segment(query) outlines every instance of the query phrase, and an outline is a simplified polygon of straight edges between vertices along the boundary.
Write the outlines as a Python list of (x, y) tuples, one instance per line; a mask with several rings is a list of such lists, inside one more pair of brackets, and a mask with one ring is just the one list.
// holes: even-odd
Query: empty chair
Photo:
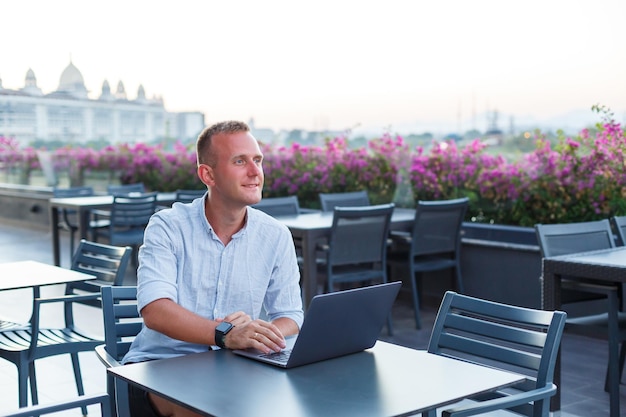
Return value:
[[(59, 223), (61, 229), (69, 231), (70, 235), (70, 257), (73, 256), (75, 247), (75, 235), (79, 227), (79, 220), (77, 217), (77, 213), (75, 210), (63, 209), (61, 211), (61, 219)], [(55, 187), (53, 190), (53, 197), (57, 198), (80, 197), (90, 196), (94, 195), (94, 191), (93, 187), (85, 186), (79, 186), (81, 187), (59, 188)]]
[(204, 189), (193, 189), (195, 190), (180, 189), (176, 190), (175, 195), (175, 202), (189, 203), (197, 198), (202, 197), (206, 194), (207, 190), (206, 188)]
[[(394, 203), (362, 207), (335, 207), (333, 215), (333, 222), (328, 243), (320, 246), (320, 252), (326, 255), (319, 265), (321, 274), (325, 276), (326, 282), (326, 290), (331, 293), (337, 289), (336, 285), (358, 283), (362, 284), (387, 283), (386, 257), (387, 253), (387, 242)], [(391, 319), (388, 320), (388, 332), (392, 334)]]
[[(107, 286), (101, 288), (105, 336), (105, 344), (96, 347), (96, 353), (101, 362), (107, 367), (121, 366), (120, 362), (129, 349), (132, 342), (143, 326), (143, 321), (138, 312), (136, 296), (137, 292), (136, 286), (127, 286), (115, 287)], [(111, 416), (127, 417), (130, 415), (129, 411), (127, 385), (111, 375), (107, 375), (107, 391), (111, 399)]]
[[(21, 407), (27, 405), (27, 382), (30, 378), (32, 404), (38, 403), (35, 369), (35, 360), (51, 356), (68, 353), (71, 357), (78, 394), (84, 395), (78, 352), (90, 351), (104, 341), (76, 327), (74, 305), (79, 304), (100, 307), (100, 285), (119, 285), (123, 280), (131, 253), (131, 247), (115, 247), (82, 240), (75, 254), (71, 270), (96, 276), (92, 282), (74, 282), (66, 284), (65, 296), (44, 298), (39, 298), (39, 291), (35, 291), (32, 317), (28, 326), (0, 331), (0, 357), (12, 362), (18, 367), (18, 400)], [(63, 302), (65, 324), (63, 328), (40, 328), (40, 305)]]
[(460, 292), (464, 291), (460, 265), (461, 253), (461, 227), (469, 202), (468, 198), (437, 201), (418, 201), (411, 233), (399, 232), (392, 232), (391, 237), (393, 244), (389, 254), (389, 263), (392, 264), (408, 266), (415, 312), (416, 327), (421, 329), (420, 308), (421, 276), (423, 272), (427, 272), (451, 269), (454, 275), (456, 289)]
[(143, 183), (131, 183), (133, 184), (111, 185), (107, 185), (107, 193), (114, 196), (117, 195), (127, 195), (131, 193), (143, 193), (146, 191)]
[(285, 197), (264, 198), (258, 203), (251, 206), (262, 211), (273, 217), (284, 216), (297, 216), (300, 212), (300, 208), (297, 196), (289, 196)]
[[(615, 395), (619, 396), (619, 382), (623, 371), (626, 354), (626, 315), (620, 311), (623, 302), (622, 297), (623, 293), (622, 286), (609, 283), (604, 284), (598, 281), (587, 281), (562, 277), (561, 281), (562, 291), (562, 303), (565, 309), (578, 303), (599, 300), (606, 300), (606, 311), (599, 314), (589, 313), (583, 307), (575, 317), (570, 317), (567, 321), (566, 330), (597, 338), (609, 339), (609, 346), (616, 346), (621, 341), (622, 345), (619, 362), (619, 377), (609, 385), (609, 370), (608, 368), (605, 389)], [(615, 244), (609, 220), (604, 219), (597, 221), (547, 225), (539, 224), (535, 226), (542, 257), (549, 257), (574, 253), (613, 248)]]
[(94, 241), (97, 241), (99, 237), (103, 237), (107, 238), (109, 243), (117, 246), (130, 245), (133, 249), (135, 264), (137, 264), (137, 254), (139, 246), (143, 243), (143, 237), (145, 228), (156, 209), (156, 201), (157, 193), (146, 193), (134, 196), (130, 195), (123, 196), (119, 195), (114, 197), (109, 220), (109, 227), (95, 230)]
[(99, 404), (100, 408), (101, 417), (111, 417), (110, 410), (110, 403), (111, 401), (108, 394), (103, 393), (101, 394), (97, 394), (81, 396), (75, 399), (58, 402), (42, 405), (38, 405), (23, 407), (7, 414), (3, 414), (4, 417), (29, 417), (42, 415), (80, 408), (84, 408), (90, 405)]
[(486, 413), (495, 410), (509, 410), (523, 416), (545, 417), (549, 415), (549, 399), (557, 392), (557, 386), (553, 382), (555, 365), (566, 317), (565, 312), (537, 310), (498, 303), (463, 295), (448, 290), (444, 296), (433, 327), (428, 348), (429, 353), (463, 360), (526, 375), (526, 379), (517, 385), (494, 392), (479, 395), (443, 411), (441, 416), (466, 416)]
[(610, 219), (613, 226), (615, 232), (618, 238), (619, 244), (621, 246), (626, 246), (626, 216), (615, 216)]
[(366, 206), (371, 205), (367, 191), (357, 191), (353, 192), (333, 193), (319, 193), (319, 200), (322, 211), (332, 211), (336, 206), (347, 207), (353, 207)]

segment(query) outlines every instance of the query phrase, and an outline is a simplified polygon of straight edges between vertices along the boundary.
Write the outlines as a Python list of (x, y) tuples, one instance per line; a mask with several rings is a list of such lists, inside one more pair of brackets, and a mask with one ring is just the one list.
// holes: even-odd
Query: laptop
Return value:
[(267, 354), (255, 349), (233, 350), (235, 354), (285, 368), (291, 368), (362, 351), (374, 345), (391, 312), (392, 307), (401, 286), (401, 281), (375, 285), (318, 295), (312, 299), (299, 334), (286, 338), (287, 347), (281, 351)]

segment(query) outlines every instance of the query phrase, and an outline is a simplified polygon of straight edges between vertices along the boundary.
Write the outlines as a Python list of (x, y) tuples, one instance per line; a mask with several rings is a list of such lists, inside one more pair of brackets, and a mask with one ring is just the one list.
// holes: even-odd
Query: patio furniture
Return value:
[(618, 238), (618, 244), (621, 246), (626, 246), (626, 216), (613, 216), (610, 220), (616, 234)]
[[(506, 410), (515, 411), (519, 415), (538, 417), (549, 417), (549, 400), (557, 391), (557, 386), (553, 382), (554, 369), (566, 319), (566, 313), (559, 311), (546, 311), (531, 309), (489, 301), (448, 291), (444, 296), (434, 324), (428, 348), (429, 353), (527, 375), (526, 379), (522, 382), (502, 390), (498, 390), (469, 397), (470, 401), (464, 402), (442, 411), (442, 416), (447, 417), (476, 415), (498, 410)], [(433, 375), (428, 378), (437, 378)]]
[(62, 411), (71, 410), (79, 407), (84, 409), (86, 406), (100, 404), (101, 417), (111, 417), (110, 410), (110, 399), (108, 394), (103, 393), (101, 394), (96, 394), (81, 396), (75, 399), (41, 405), (36, 405), (23, 407), (15, 411), (10, 412), (7, 414), (3, 414), (4, 417), (29, 417), (61, 412)]
[(295, 216), (300, 214), (300, 208), (297, 196), (266, 198), (262, 198), (260, 202), (253, 205), (251, 207), (258, 209), (273, 217), (284, 216)]
[(78, 394), (84, 395), (82, 380), (77, 352), (92, 351), (97, 345), (103, 343), (99, 338), (79, 329), (72, 322), (60, 328), (41, 328), (41, 305), (56, 303), (78, 303), (99, 298), (100, 294), (76, 295), (66, 295), (58, 297), (40, 298), (38, 286), (82, 280), (94, 279), (92, 275), (35, 262), (20, 262), (10, 264), (6, 267), (0, 264), (3, 275), (11, 272), (13, 268), (19, 268), (11, 278), (19, 281), (19, 284), (13, 285), (7, 288), (21, 288), (29, 286), (34, 288), (35, 297), (33, 301), (32, 314), (29, 327), (4, 330), (0, 332), (0, 357), (13, 363), (17, 367), (18, 375), (18, 403), (21, 408), (27, 405), (27, 387), (30, 380), (30, 385), (32, 404), (38, 404), (37, 383), (35, 369), (35, 360), (62, 354), (71, 354)]
[[(358, 207), (334, 207), (333, 220), (327, 244), (318, 245), (318, 251), (326, 256), (318, 261), (319, 270), (326, 280), (326, 292), (334, 292), (337, 285), (348, 284), (360, 284), (387, 283), (386, 259), (387, 255), (387, 242), (394, 203), (381, 205)], [(392, 334), (392, 324), (390, 316), (388, 322), (388, 333)]]
[(176, 190), (174, 202), (190, 203), (192, 201), (197, 198), (202, 197), (206, 194), (207, 190), (206, 188), (204, 189), (180, 189)]
[[(143, 321), (138, 311), (137, 304), (137, 286), (125, 286), (117, 287), (107, 286), (101, 288), (105, 334), (105, 344), (96, 347), (96, 354), (106, 368), (121, 366), (120, 362), (129, 349), (132, 342), (143, 326)], [(129, 409), (127, 385), (124, 381), (114, 378), (112, 374), (107, 373), (107, 391), (111, 399), (111, 416), (116, 417), (130, 417)]]
[(144, 184), (140, 182), (140, 183), (125, 184), (119, 185), (107, 185), (107, 193), (114, 196), (119, 195), (127, 195), (131, 193), (145, 193), (145, 188)]
[(143, 242), (144, 231), (151, 217), (155, 213), (156, 207), (156, 202), (157, 192), (136, 195), (114, 196), (109, 221), (109, 228), (99, 229), (94, 231), (94, 241), (98, 241), (98, 237), (105, 237), (111, 245), (130, 245), (133, 249), (133, 258), (135, 265), (137, 265), (138, 249)]
[[(574, 308), (577, 312), (566, 321), (566, 330), (591, 337), (608, 340), (609, 352), (609, 359), (605, 381), (605, 390), (611, 392), (611, 401), (617, 401), (612, 406), (613, 411), (619, 408), (619, 382), (624, 366), (624, 361), (619, 362), (618, 372), (617, 345), (622, 342), (622, 359), (626, 354), (626, 316), (621, 310), (623, 303), (622, 283), (610, 280), (607, 274), (606, 279), (589, 276), (581, 269), (571, 274), (564, 274), (560, 279), (560, 288), (558, 308)], [(544, 276), (548, 259), (560, 256), (590, 253), (603, 249), (611, 249), (615, 247), (614, 240), (609, 220), (605, 219), (597, 221), (545, 225), (539, 224), (535, 225), (544, 265)], [(576, 308), (576, 304), (595, 302), (605, 302), (600, 313), (595, 309), (588, 311), (587, 305)], [(545, 293), (543, 298), (550, 298)], [(616, 372), (612, 377), (612, 371)]]
[(322, 211), (332, 211), (336, 206), (347, 207), (366, 206), (371, 205), (367, 191), (356, 191), (354, 192), (330, 193), (319, 193), (319, 200)]
[(453, 270), (456, 289), (460, 292), (464, 291), (460, 266), (461, 252), (461, 227), (469, 202), (468, 197), (450, 200), (434, 201), (418, 201), (411, 233), (393, 231), (390, 236), (393, 243), (388, 256), (388, 264), (393, 265), (408, 266), (415, 312), (416, 328), (421, 328), (420, 309), (421, 279), (424, 272), (429, 272), (449, 269)]

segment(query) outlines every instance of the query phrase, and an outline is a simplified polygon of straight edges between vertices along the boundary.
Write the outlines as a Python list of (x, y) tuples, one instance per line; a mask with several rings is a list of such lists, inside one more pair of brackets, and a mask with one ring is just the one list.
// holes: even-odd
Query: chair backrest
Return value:
[(353, 207), (366, 206), (371, 205), (367, 191), (363, 191), (336, 193), (319, 193), (319, 200), (322, 211), (332, 211), (336, 206), (347, 207)]
[(543, 257), (548, 257), (588, 251), (612, 248), (615, 244), (609, 220), (605, 219), (596, 221), (545, 225), (541, 224), (534, 225), (541, 251)]
[(110, 404), (111, 400), (108, 394), (103, 393), (101, 394), (89, 394), (80, 396), (76, 399), (59, 402), (23, 407), (11, 412), (1, 414), (5, 417), (29, 417), (61, 412), (62, 411), (70, 410), (95, 404), (100, 404), (101, 417), (111, 417), (110, 408)]
[(460, 256), (461, 228), (469, 202), (468, 198), (433, 201), (418, 201), (412, 230), (411, 251), (412, 256), (446, 254)]
[(175, 202), (189, 203), (195, 199), (203, 196), (208, 191), (205, 189), (194, 190), (188, 189), (178, 189), (175, 193)]
[(297, 196), (289, 196), (285, 197), (263, 198), (259, 203), (252, 205), (252, 207), (262, 211), (273, 217), (286, 216), (295, 216), (301, 213)]
[(140, 182), (140, 183), (127, 184), (117, 185), (107, 185), (107, 193), (114, 196), (117, 195), (127, 195), (130, 193), (145, 193), (145, 188), (144, 184)]
[(139, 314), (137, 307), (137, 286), (104, 286), (101, 288), (105, 338), (105, 351), (119, 362), (128, 351), (132, 342), (143, 326), (143, 320)]
[(143, 193), (139, 195), (118, 195), (114, 196), (111, 212), (111, 228), (116, 229), (120, 228), (124, 229), (129, 228), (144, 228), (148, 223), (151, 216), (155, 213), (156, 207), (156, 202), (157, 192)]
[(615, 233), (616, 233), (619, 241), (619, 246), (626, 246), (626, 216), (613, 216), (610, 221), (613, 225)]
[(381, 262), (384, 270), (386, 260), (387, 240), (389, 234), (390, 222), (394, 207), (394, 203), (361, 207), (335, 207), (333, 215), (333, 221), (329, 238), (328, 267), (351, 265), (362, 263)]
[[(525, 388), (533, 389), (552, 385), (555, 365), (567, 314), (560, 311), (547, 311), (504, 304), (459, 294), (448, 290), (444, 296), (435, 321), (428, 347), (428, 352), (507, 370), (529, 376), (525, 384), (535, 385)], [(526, 410), (526, 415), (533, 415), (531, 410)]]
[(93, 187), (89, 186), (81, 186), (77, 187), (61, 188), (55, 187), (53, 190), (53, 195), (55, 198), (78, 197), (90, 196), (94, 195), (94, 191)]
[[(92, 293), (100, 293), (102, 286), (111, 285), (117, 286), (122, 285), (132, 253), (132, 248), (128, 246), (122, 247), (87, 241), (83, 239), (80, 244), (73, 257), (71, 268), (72, 270), (96, 276), (95, 280), (73, 282), (66, 284), (65, 294), (67, 295), (87, 292)], [(65, 303), (65, 314), (66, 326), (72, 326), (73, 320), (72, 303)], [(100, 308), (101, 304), (99, 300), (87, 300), (80, 303)]]

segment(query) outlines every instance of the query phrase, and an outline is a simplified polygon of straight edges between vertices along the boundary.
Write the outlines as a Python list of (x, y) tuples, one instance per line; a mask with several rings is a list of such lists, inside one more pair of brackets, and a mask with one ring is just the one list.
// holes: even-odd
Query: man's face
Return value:
[(264, 177), (262, 166), (263, 155), (255, 138), (248, 132), (239, 132), (232, 134), (218, 134), (213, 137), (211, 147), (217, 156), (216, 165), (212, 168), (214, 184), (212, 188), (212, 195), (219, 196), (226, 204), (245, 205), (257, 204), (261, 199)]

